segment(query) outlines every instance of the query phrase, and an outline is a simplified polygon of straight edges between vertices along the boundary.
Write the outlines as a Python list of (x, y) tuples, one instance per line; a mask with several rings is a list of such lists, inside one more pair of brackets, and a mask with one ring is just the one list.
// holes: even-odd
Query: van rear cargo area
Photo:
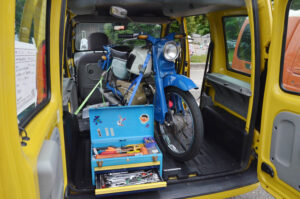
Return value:
[[(175, 160), (166, 154), (164, 155), (163, 166), (163, 179), (169, 183), (176, 183), (197, 180), (212, 177), (221, 176), (235, 171), (239, 171), (240, 165), (238, 161), (219, 146), (208, 141), (204, 139), (204, 142), (201, 147), (198, 155), (193, 159), (186, 162), (180, 162)], [(90, 153), (90, 140), (88, 134), (80, 134), (81, 139), (76, 148), (77, 148), (75, 153), (77, 158), (73, 163), (74, 167), (74, 173), (70, 174), (74, 177), (72, 178), (73, 184), (78, 189), (93, 189), (91, 176)]]
[[(241, 154), (244, 145), (245, 137), (242, 131), (244, 127), (242, 123), (235, 118), (229, 117), (225, 113), (214, 107), (207, 107), (202, 110), (205, 128), (205, 134), (204, 139), (197, 156), (189, 161), (181, 162), (175, 160), (164, 152), (163, 167), (163, 180), (167, 182), (167, 187), (165, 190), (149, 192), (133, 196), (136, 198), (144, 197), (165, 198), (189, 197), (204, 194), (214, 193), (221, 185), (223, 189), (231, 189), (242, 186), (240, 184), (249, 185), (257, 182), (256, 167), (255, 160), (249, 169), (243, 168)], [(94, 198), (94, 192), (95, 188), (92, 184), (91, 173), (90, 147), (91, 147), (89, 131), (79, 131), (77, 117), (66, 112), (64, 116), (66, 148), (69, 185), (69, 198)], [(156, 139), (158, 144), (163, 152), (163, 148), (157, 137)], [(117, 198), (123, 198), (130, 197), (130, 195), (124, 195)], [(184, 186), (188, 186), (192, 190), (188, 191)], [(211, 188), (206, 187), (211, 183)], [(183, 189), (179, 192), (178, 188)]]

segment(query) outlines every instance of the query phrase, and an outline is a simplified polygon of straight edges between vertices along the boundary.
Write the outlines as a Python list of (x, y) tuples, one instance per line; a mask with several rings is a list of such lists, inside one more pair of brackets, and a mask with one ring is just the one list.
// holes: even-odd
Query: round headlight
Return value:
[(169, 61), (173, 61), (178, 57), (179, 53), (179, 49), (176, 43), (177, 42), (171, 41), (168, 42), (167, 41), (164, 47), (164, 55), (165, 59)]

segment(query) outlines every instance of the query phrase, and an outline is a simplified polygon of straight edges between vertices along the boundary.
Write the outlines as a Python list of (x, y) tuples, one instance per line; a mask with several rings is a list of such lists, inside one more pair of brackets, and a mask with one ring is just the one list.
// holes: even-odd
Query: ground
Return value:
[[(251, 192), (238, 196), (230, 198), (231, 199), (274, 199), (274, 197), (273, 197), (269, 194), (260, 186), (258, 186), (260, 187)], [(199, 88), (201, 88), (202, 84), (204, 70), (205, 64), (199, 63), (191, 63), (191, 70), (190, 75), (191, 73), (191, 79), (196, 83)], [(192, 93), (193, 95), (197, 100), (199, 103), (200, 89), (196, 90), (193, 90)]]

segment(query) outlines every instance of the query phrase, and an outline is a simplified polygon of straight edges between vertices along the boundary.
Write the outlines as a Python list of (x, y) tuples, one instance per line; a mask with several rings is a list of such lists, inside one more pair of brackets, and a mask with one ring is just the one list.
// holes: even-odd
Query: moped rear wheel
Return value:
[(158, 129), (162, 143), (167, 152), (174, 158), (180, 161), (186, 161), (191, 159), (196, 156), (199, 152), (200, 147), (203, 139), (203, 121), (201, 113), (199, 108), (193, 96), (189, 92), (181, 90), (175, 87), (167, 87), (165, 91), (166, 100), (168, 108), (168, 112), (166, 113), (165, 120), (164, 124), (158, 124)]

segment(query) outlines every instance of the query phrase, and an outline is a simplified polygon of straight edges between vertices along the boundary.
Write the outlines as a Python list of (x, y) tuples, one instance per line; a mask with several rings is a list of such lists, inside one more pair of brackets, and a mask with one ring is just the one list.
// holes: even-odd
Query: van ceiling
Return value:
[(123, 8), (127, 9), (129, 17), (170, 17), (189, 16), (194, 15), (205, 14), (210, 12), (228, 9), (240, 8), (245, 6), (244, 0), (68, 0), (68, 9), (72, 12), (77, 15), (88, 15), (109, 16), (109, 10), (111, 6), (119, 6)]

